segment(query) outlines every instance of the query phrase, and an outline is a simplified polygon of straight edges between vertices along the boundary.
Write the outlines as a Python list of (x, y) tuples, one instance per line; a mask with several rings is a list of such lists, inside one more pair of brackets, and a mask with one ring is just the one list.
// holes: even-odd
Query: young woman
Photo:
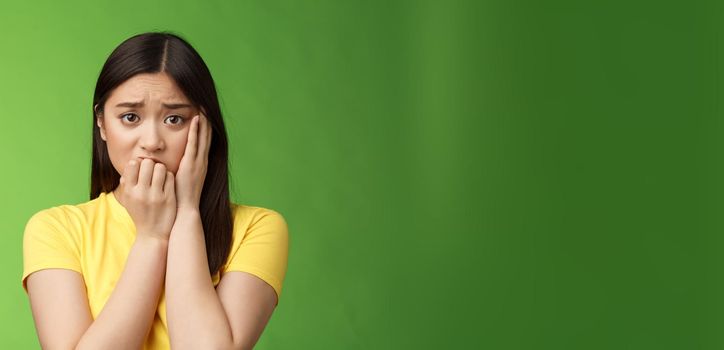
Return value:
[(27, 223), (24, 234), (24, 261), (23, 286), (28, 294), (40, 344), (46, 349), (251, 349), (260, 336), (278, 302), (287, 267), (288, 235), (285, 219), (275, 210), (231, 203), (229, 198), (227, 137), (212, 77), (201, 57), (185, 40), (173, 34), (162, 32), (141, 34), (127, 39), (111, 53), (98, 77), (93, 103), (93, 144), (90, 201), (74, 205), (63, 205), (39, 211)]

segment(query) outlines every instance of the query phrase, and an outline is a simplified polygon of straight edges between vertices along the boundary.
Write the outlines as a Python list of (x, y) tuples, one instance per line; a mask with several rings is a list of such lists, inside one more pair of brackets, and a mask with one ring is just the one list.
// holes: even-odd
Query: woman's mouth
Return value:
[(140, 159), (139, 160), (139, 162), (143, 160), (144, 159), (149, 159), (155, 162), (156, 163), (162, 163), (161, 161), (155, 158), (151, 157), (140, 156), (136, 158)]

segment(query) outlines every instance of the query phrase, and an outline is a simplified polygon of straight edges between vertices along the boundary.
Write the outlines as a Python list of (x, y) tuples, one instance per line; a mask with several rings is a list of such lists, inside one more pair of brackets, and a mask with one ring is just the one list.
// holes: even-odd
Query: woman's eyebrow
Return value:
[(116, 107), (136, 107), (143, 106), (143, 102), (124, 102), (117, 104)]
[(191, 106), (192, 105), (183, 103), (169, 104), (165, 104), (166, 103), (162, 104), (162, 106), (167, 109), (178, 109), (182, 108), (191, 107)]
[[(173, 103), (169, 104), (163, 103), (162, 106), (167, 109), (177, 109), (189, 107), (193, 107), (189, 104), (183, 103)], [(129, 108), (141, 107), (144, 105), (143, 101), (139, 101), (141, 102), (123, 102), (116, 105), (116, 107), (131, 107)]]

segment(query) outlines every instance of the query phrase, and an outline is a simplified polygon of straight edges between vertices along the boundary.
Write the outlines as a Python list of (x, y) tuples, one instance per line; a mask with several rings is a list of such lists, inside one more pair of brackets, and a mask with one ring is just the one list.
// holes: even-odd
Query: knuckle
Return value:
[(164, 203), (165, 199), (163, 195), (159, 192), (158, 191), (154, 191), (150, 194), (149, 198), (149, 202), (153, 204), (160, 204)]
[(133, 190), (128, 193), (129, 197), (134, 201), (142, 201), (143, 199), (143, 197), (139, 191)]

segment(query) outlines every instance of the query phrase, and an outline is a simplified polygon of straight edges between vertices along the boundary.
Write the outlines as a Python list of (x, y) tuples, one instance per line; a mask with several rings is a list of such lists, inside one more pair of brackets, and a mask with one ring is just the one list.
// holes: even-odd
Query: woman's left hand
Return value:
[(209, 149), (211, 141), (211, 127), (209, 121), (201, 111), (197, 116), (192, 119), (188, 134), (186, 147), (178, 168), (175, 179), (175, 186), (177, 209), (190, 209), (199, 210), (200, 199), (207, 170)]

